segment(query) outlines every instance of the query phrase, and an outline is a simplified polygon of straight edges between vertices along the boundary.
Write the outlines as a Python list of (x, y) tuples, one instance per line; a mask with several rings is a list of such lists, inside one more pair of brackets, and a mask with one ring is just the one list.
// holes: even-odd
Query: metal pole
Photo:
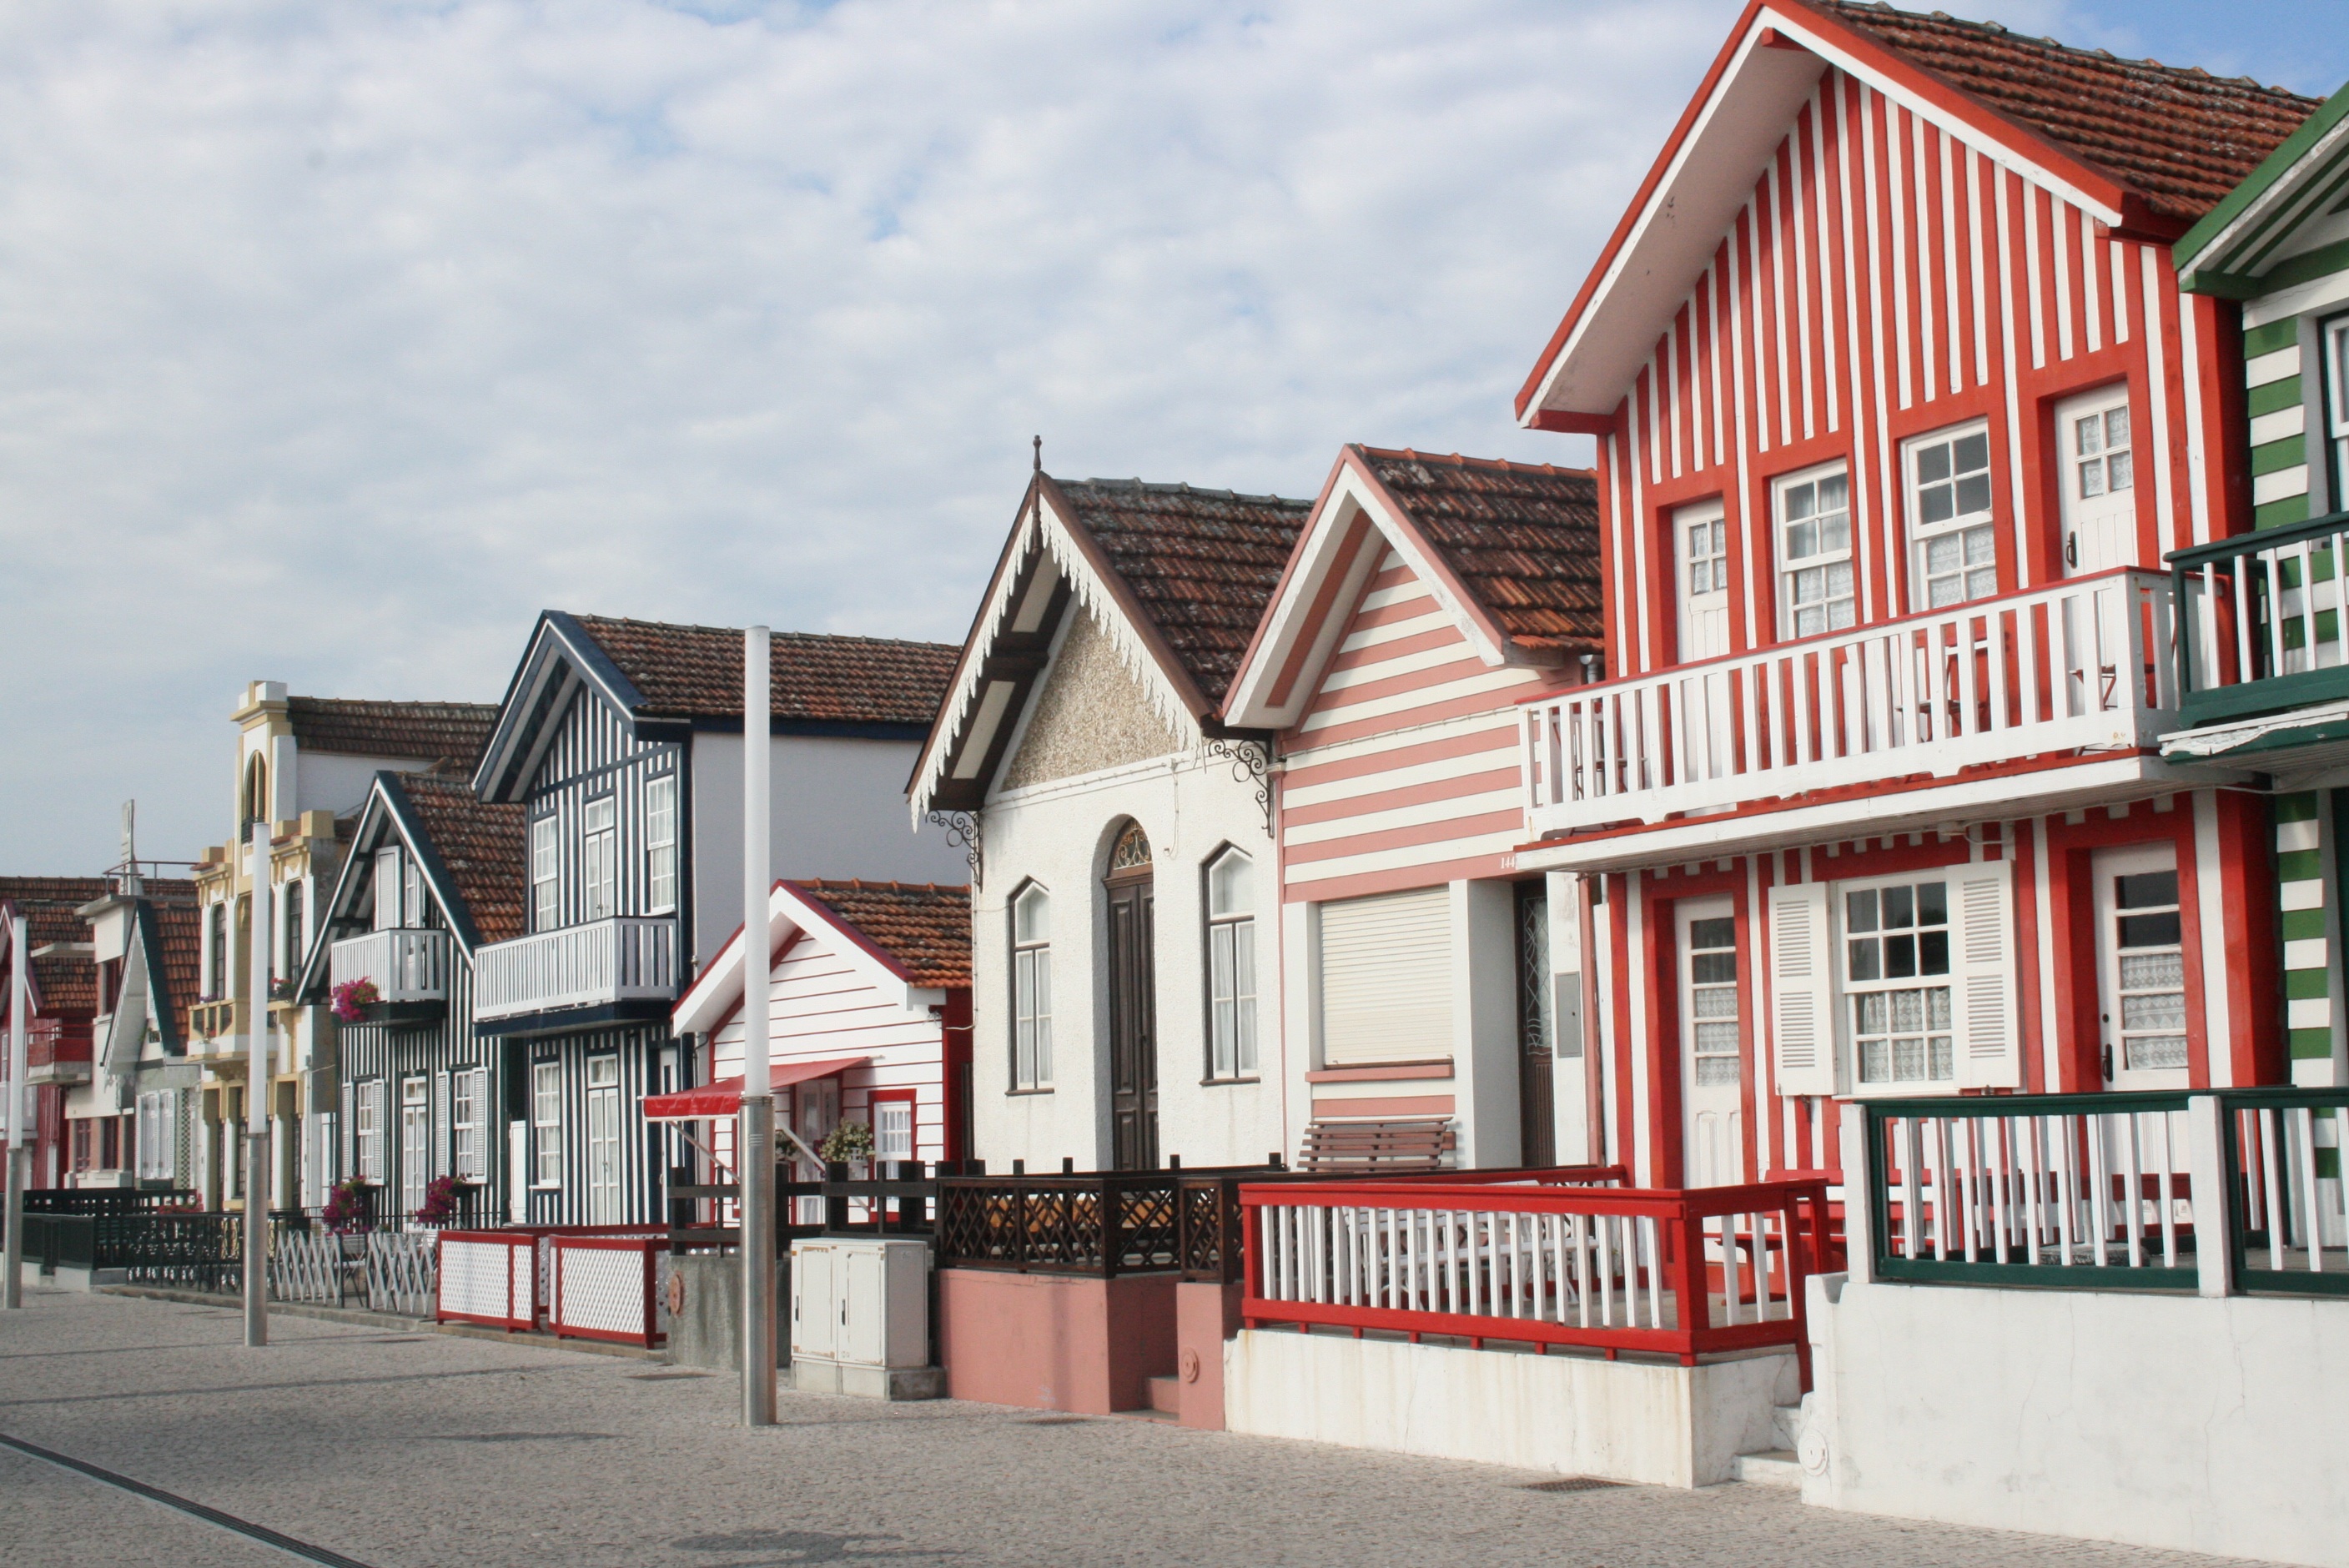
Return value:
[(0, 1305), (12, 1311), (22, 1307), (24, 1194), (27, 1181), (30, 1150), (25, 1147), (26, 1081), (28, 1073), (27, 1014), (29, 1004), (27, 921), (18, 914), (10, 921), (11, 985), (5, 1124), (7, 1147), (5, 1194), (5, 1246), (0, 1246), (0, 1261), (5, 1263), (5, 1284), (0, 1284)]
[(756, 625), (746, 632), (744, 649), (744, 829), (742, 968), (744, 991), (744, 1073), (738, 1156), (745, 1342), (743, 1358), (745, 1425), (773, 1425), (776, 1407), (776, 1340), (773, 1110), (769, 1047), (770, 760), (770, 633)]
[(271, 966), (270, 826), (266, 820), (254, 821), (252, 831), (250, 870), (250, 946), (246, 1141), (244, 1173), (243, 1305), (245, 1345), (255, 1348), (267, 1343), (266, 1278), (270, 1171), (268, 1110), (271, 1079), (267, 1026)]

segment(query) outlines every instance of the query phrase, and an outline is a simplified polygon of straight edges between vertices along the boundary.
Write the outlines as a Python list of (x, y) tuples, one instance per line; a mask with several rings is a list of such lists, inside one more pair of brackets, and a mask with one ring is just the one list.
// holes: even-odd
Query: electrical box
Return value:
[(929, 1259), (927, 1243), (912, 1239), (877, 1240), (823, 1237), (792, 1243), (791, 1348), (793, 1386), (803, 1390), (857, 1393), (896, 1398), (935, 1397), (936, 1369), (929, 1367)]

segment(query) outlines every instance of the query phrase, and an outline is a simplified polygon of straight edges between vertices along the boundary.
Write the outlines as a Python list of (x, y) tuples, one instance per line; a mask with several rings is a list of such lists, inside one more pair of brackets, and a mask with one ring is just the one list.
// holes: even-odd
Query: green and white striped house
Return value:
[(2273, 789), (2283, 994), (2292, 1079), (2306, 1086), (2349, 1083), (2349, 1011), (2344, 1006), (2342, 892), (2349, 835), (2349, 88), (2342, 88), (2174, 248), (2182, 290), (2240, 302), (2251, 532), (2174, 554), (2180, 616), (2181, 716), (2192, 727), (2164, 738), (2164, 757), (2240, 769), (2248, 785)]

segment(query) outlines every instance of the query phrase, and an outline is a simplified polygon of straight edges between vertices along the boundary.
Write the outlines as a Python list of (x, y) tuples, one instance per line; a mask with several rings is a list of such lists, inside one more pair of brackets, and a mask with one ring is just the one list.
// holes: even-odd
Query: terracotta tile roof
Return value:
[(288, 722), (301, 748), (314, 752), (448, 762), (470, 768), (479, 758), (498, 714), (496, 705), (440, 702), (400, 702), (295, 696), (286, 698)]
[[(777, 719), (929, 726), (945, 696), (960, 645), (821, 634), (774, 633), (771, 644), (771, 710)], [(742, 630), (582, 615), (573, 617), (637, 689), (644, 700), (639, 717), (740, 717), (742, 700)]]
[(476, 796), (468, 779), (432, 773), (401, 775), (393, 785), (404, 795), (431, 848), (450, 875), (481, 944), (512, 940), (525, 934), (526, 805), (485, 803)]
[[(10, 903), (27, 919), (27, 946), (35, 951), (56, 943), (87, 944), (92, 939), (90, 926), (76, 911), (115, 892), (110, 877), (0, 877), (0, 903)], [(145, 892), (165, 939), (166, 982), (175, 1005), (192, 997), (198, 974), (196, 887), (191, 881), (150, 878), (144, 881)], [(33, 959), (33, 977), (40, 996), (40, 1014), (87, 1021), (97, 1009), (96, 967), (92, 959), (82, 954), (53, 954)], [(185, 952), (175, 951), (175, 939), (183, 926)], [(0, 965), (0, 987), (5, 985), (5, 965)], [(5, 1013), (5, 991), (0, 991), (0, 1013)]]
[(2246, 177), (2318, 107), (2318, 100), (2244, 79), (2217, 79), (2199, 68), (2181, 68), (2011, 34), (1995, 23), (1975, 23), (1842, 0), (1812, 0), (1817, 8), (1869, 36), (1990, 107), (2059, 144), (2142, 196), (2155, 211), (2181, 221), (2198, 219)]
[(889, 882), (802, 880), (790, 884), (826, 907), (899, 965), (916, 985), (946, 988), (970, 985), (971, 916), (968, 887), (961, 885), (920, 884)]
[(1210, 704), (1220, 705), (1311, 511), (1312, 502), (1133, 480), (1051, 481), (1078, 521), (1099, 545), (1154, 624), (1156, 630)]
[(1558, 650), (1598, 648), (1604, 639), (1597, 482), (1589, 470), (1357, 447), (1357, 452), (1509, 638), (1530, 647)]
[(175, 1013), (198, 997), (202, 978), (201, 936), (202, 912), (197, 901), (195, 885), (192, 882), (161, 882), (149, 878), (144, 884), (149, 903), (149, 914), (156, 923), (162, 956), (164, 1001)]

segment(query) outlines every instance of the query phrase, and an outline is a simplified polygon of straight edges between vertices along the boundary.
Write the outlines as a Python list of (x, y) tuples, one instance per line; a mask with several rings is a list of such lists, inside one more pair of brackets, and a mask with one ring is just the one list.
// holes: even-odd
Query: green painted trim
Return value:
[(2349, 269), (2349, 240), (2343, 240), (2282, 259), (2265, 273), (2255, 276), (2238, 274), (2207, 274), (2220, 285), (2190, 291), (2240, 300), (2261, 297)]
[(2307, 448), (2304, 434), (2291, 437), (2251, 447), (2251, 473), (2256, 477), (2304, 465), (2307, 461)]
[(2239, 249), (2233, 259), (2238, 268), (2268, 279), (2280, 268), (2292, 264), (2297, 258), (2292, 255), (2278, 256), (2296, 238), (2304, 225), (2331, 212), (2349, 182), (2349, 156), (2337, 149), (2332, 161), (2302, 184), (2292, 203), (2300, 210), (2300, 219), (2289, 223), (2269, 222), (2251, 237), (2252, 242), (2249, 255)]
[(2300, 375), (2295, 374), (2249, 388), (2246, 395), (2247, 412), (2251, 418), (2303, 406)]
[[(2180, 726), (2191, 727), (2220, 721), (2285, 712), (2302, 707), (2349, 698), (2349, 666), (2339, 666), (2185, 693), (2180, 701)], [(2261, 738), (2219, 755), (2233, 757), (2349, 738), (2349, 720), (2333, 720)]]
[(2320, 881), (2322, 874), (2321, 856), (2314, 849), (2279, 852), (2275, 859), (2275, 874), (2280, 882)]
[(2317, 819), (2320, 810), (2319, 790), (2303, 790), (2288, 794), (2278, 794), (2271, 799), (2272, 819), (2278, 822), (2310, 820)]
[[(2285, 995), (2288, 1000), (2322, 999), (2329, 995), (2328, 970), (2322, 968), (2286, 971), (2283, 977)], [(2313, 857), (2316, 851), (2306, 851)]]
[[(2128, 1266), (2124, 1263), (2099, 1267), (2092, 1264), (2070, 1265), (1929, 1260), (1878, 1256), (1873, 1271), (1881, 1279), (1990, 1285), (2044, 1285), (2073, 1291), (2088, 1290), (2146, 1292), (2194, 1291), (2199, 1285), (2199, 1273), (2192, 1267)], [(2149, 1255), (2161, 1256), (2158, 1239)], [(2344, 1289), (2349, 1289), (2349, 1277), (2344, 1277)]]
[(2325, 923), (2324, 912), (2321, 908), (2282, 911), (2281, 939), (2284, 941), (2320, 940), (2327, 939), (2330, 934)]
[(2332, 1030), (2328, 1027), (2294, 1029), (2288, 1032), (2288, 1057), (2294, 1060), (2313, 1060), (2329, 1058), (2332, 1053)]
[(2349, 1295), (2349, 1275), (2296, 1271), (2276, 1272), (2242, 1267), (2238, 1269), (2237, 1283), (2243, 1293), (2300, 1296), (2330, 1295)]
[(2254, 528), (2261, 531), (2291, 527), (2309, 521), (2309, 503), (2306, 492), (2256, 505), (2254, 511)]
[(2298, 345), (2298, 328), (2296, 320), (2288, 319), (2255, 326), (2247, 326), (2243, 332), (2243, 352), (2247, 359), (2259, 357)]
[(2317, 108), (2256, 170), (2225, 197), (2172, 246), (2173, 263), (2181, 273), (2187, 273), (2220, 232), (2267, 193), (2338, 122), (2349, 115), (2349, 86), (2343, 87)]

